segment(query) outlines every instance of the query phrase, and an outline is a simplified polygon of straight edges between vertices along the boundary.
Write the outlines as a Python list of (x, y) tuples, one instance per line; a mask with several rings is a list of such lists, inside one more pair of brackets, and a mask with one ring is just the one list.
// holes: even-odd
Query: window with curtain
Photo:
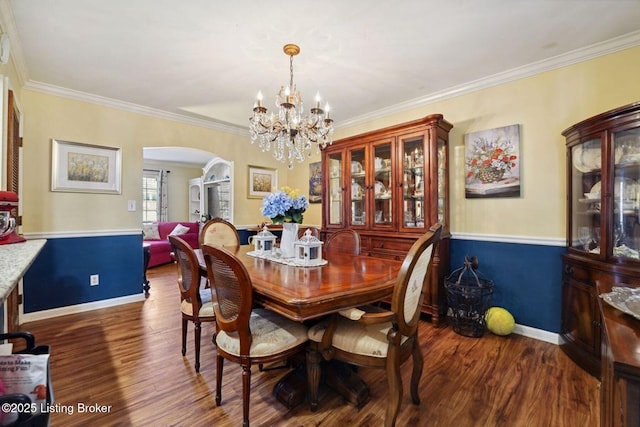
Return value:
[(143, 181), (142, 185), (143, 197), (143, 223), (168, 221), (168, 195), (167, 191), (168, 187), (167, 178), (170, 171), (164, 170), (149, 170), (145, 169), (143, 172)]
[(142, 187), (143, 193), (143, 205), (142, 209), (143, 217), (143, 222), (146, 223), (158, 221), (159, 215), (159, 190), (160, 186), (159, 173), (158, 171), (144, 170), (143, 175)]

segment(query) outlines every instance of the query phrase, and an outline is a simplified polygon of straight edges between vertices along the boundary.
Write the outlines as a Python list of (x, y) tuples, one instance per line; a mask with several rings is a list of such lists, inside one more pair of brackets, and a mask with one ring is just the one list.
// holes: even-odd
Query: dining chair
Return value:
[(236, 246), (240, 245), (240, 238), (237, 230), (235, 226), (229, 222), (219, 217), (212, 219), (205, 224), (199, 234), (199, 246), (201, 247), (205, 244), (209, 244), (229, 246)]
[(217, 348), (216, 367), (216, 405), (221, 405), (221, 390), (224, 359), (241, 364), (242, 371), (243, 426), (249, 426), (249, 413), (251, 374), (252, 365), (268, 363), (287, 358), (305, 349), (308, 340), (306, 326), (288, 319), (270, 310), (259, 308), (253, 308), (253, 292), (251, 279), (245, 267), (235, 255), (224, 247), (206, 244), (201, 248), (206, 265), (210, 284), (217, 327), (216, 344)]
[(328, 253), (341, 253), (359, 255), (360, 253), (360, 236), (354, 229), (343, 229), (330, 234), (324, 244), (323, 252)]
[[(370, 306), (344, 310), (309, 328), (310, 347), (307, 356), (308, 377), (319, 379), (319, 353), (326, 359), (334, 359), (358, 366), (386, 369), (389, 394), (384, 423), (385, 426), (394, 426), (402, 399), (403, 389), (400, 367), (411, 355), (413, 359), (413, 367), (410, 390), (413, 403), (420, 404), (418, 387), (423, 367), (423, 356), (418, 340), (418, 330), (420, 311), (429, 274), (431, 269), (434, 247), (440, 238), (442, 228), (440, 224), (436, 224), (413, 244), (404, 260), (394, 286), (391, 307), (388, 311), (376, 306)], [(317, 382), (309, 382), (311, 409), (317, 404)]]
[(201, 276), (199, 263), (193, 248), (184, 240), (178, 236), (171, 235), (167, 237), (172, 245), (177, 267), (177, 280), (180, 293), (181, 303), (180, 307), (182, 318), (182, 355), (186, 356), (186, 346), (188, 323), (193, 321), (194, 325), (195, 357), (195, 371), (199, 372), (200, 362), (201, 322), (214, 322), (215, 318), (210, 290), (201, 288), (200, 283)]

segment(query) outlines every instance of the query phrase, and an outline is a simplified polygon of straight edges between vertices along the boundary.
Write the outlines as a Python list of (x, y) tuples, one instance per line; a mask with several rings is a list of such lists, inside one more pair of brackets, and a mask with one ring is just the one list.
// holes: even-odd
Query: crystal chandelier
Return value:
[(293, 81), (293, 57), (299, 54), (300, 48), (294, 44), (286, 44), (283, 49), (290, 58), (290, 80), (288, 86), (282, 86), (277, 94), (276, 105), (278, 109), (276, 116), (272, 111), (269, 115), (266, 108), (262, 104), (262, 93), (259, 92), (253, 110), (253, 115), (250, 119), (250, 132), (252, 144), (258, 141), (259, 145), (263, 152), (273, 151), (274, 157), (281, 162), (287, 161), (289, 169), (293, 169), (294, 161), (303, 162), (305, 158), (305, 154), (310, 157), (315, 146), (315, 153), (319, 153), (320, 149), (332, 144), (333, 126), (329, 113), (329, 107), (327, 103), (324, 109), (320, 108), (320, 97), (317, 93), (315, 107), (310, 109), (310, 114), (304, 115), (302, 98)]

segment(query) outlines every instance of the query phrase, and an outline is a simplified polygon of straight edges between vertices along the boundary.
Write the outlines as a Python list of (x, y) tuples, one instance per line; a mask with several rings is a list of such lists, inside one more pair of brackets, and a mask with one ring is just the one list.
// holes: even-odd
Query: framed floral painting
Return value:
[(309, 163), (309, 203), (322, 203), (322, 163), (320, 162)]
[(121, 194), (121, 148), (110, 147), (52, 139), (52, 166), (51, 191)]
[(248, 198), (262, 198), (266, 196), (277, 189), (277, 184), (278, 174), (276, 169), (256, 166), (248, 166)]
[(502, 197), (520, 197), (520, 181), (519, 124), (513, 125), (465, 134), (464, 138), (465, 146), (465, 198)]

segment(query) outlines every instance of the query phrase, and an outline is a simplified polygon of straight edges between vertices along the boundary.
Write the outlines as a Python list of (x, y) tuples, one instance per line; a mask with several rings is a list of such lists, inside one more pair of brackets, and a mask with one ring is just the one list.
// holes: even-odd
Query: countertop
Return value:
[(23, 276), (46, 243), (46, 239), (35, 239), (19, 243), (0, 245), (0, 298), (3, 300), (7, 298), (18, 282), (21, 277)]

